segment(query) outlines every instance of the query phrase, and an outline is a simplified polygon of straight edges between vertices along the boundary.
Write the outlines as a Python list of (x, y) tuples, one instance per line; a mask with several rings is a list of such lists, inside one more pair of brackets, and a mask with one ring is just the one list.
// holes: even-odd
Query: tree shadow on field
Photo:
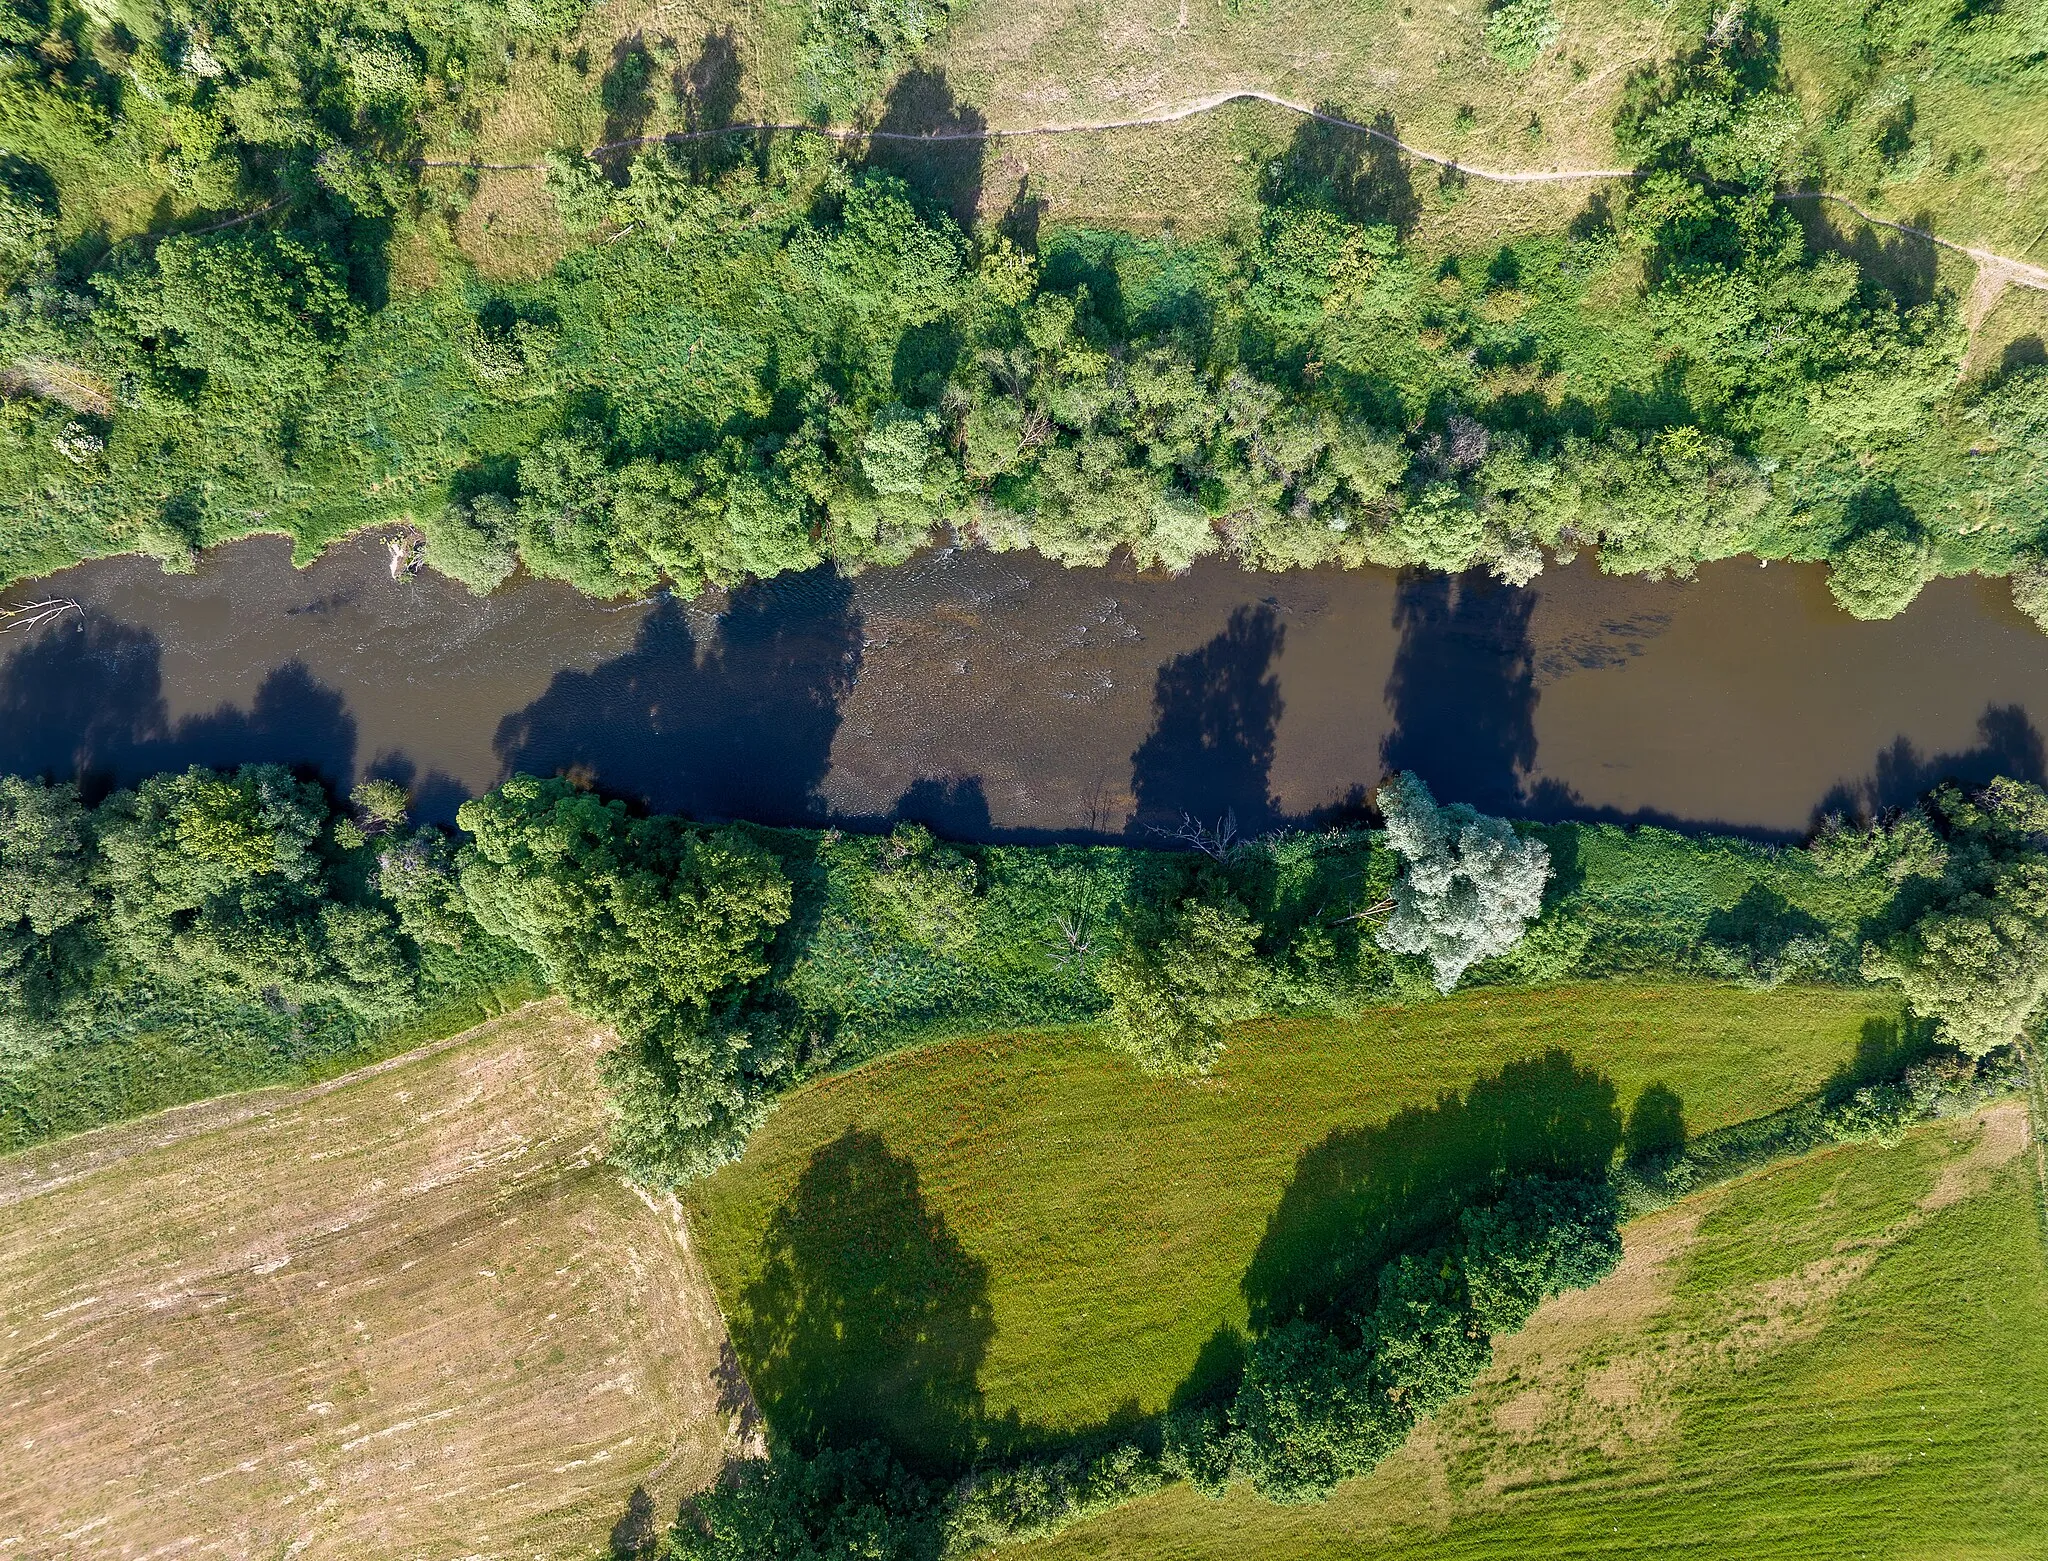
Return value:
[(717, 134), (733, 125), (739, 110), (744, 69), (734, 29), (729, 25), (705, 34), (695, 59), (675, 70), (671, 85), (681, 111), (685, 131), (698, 138), (682, 143), (682, 155), (694, 178), (701, 180), (718, 176), (738, 164), (745, 152), (742, 136)]
[(981, 137), (987, 122), (979, 110), (958, 102), (943, 72), (919, 68), (906, 73), (893, 84), (885, 100), (883, 116), (874, 127), (875, 138), (869, 142), (866, 165), (901, 177), (922, 203), (951, 215), (964, 230), (973, 226), (981, 201), (986, 143)]
[(1276, 826), (1282, 819), (1268, 781), (1283, 707), (1275, 665), (1284, 643), (1284, 630), (1272, 606), (1235, 608), (1224, 631), (1202, 646), (1172, 659), (1156, 675), (1153, 729), (1132, 756), (1135, 806), (1130, 829), (1173, 831), (1188, 815), (1207, 827), (1232, 814), (1241, 833), (1254, 834)]
[(1393, 618), (1401, 637), (1385, 695), (1394, 725), (1382, 744), (1382, 763), (1388, 771), (1413, 770), (1441, 797), (1455, 798), (1490, 813), (1513, 815), (1522, 809), (1524, 780), (1537, 756), (1534, 715), (1537, 698), (1530, 624), (1538, 596), (1531, 590), (1504, 585), (1477, 571), (1458, 576), (1416, 570), (1402, 576)]
[(785, 824), (815, 820), (824, 812), (817, 791), (829, 769), (841, 702), (855, 681), (860, 664), (861, 624), (849, 583), (829, 567), (749, 585), (733, 593), (713, 635), (705, 634), (672, 598), (659, 603), (644, 619), (632, 650), (589, 671), (559, 671), (542, 697), (502, 721), (493, 742), (505, 772), (588, 774), (600, 788), (661, 811)]
[[(600, 81), (600, 100), (605, 113), (601, 139), (606, 146), (642, 137), (655, 106), (654, 85), (656, 64), (643, 38), (637, 35), (618, 42), (613, 49), (611, 60)], [(600, 159), (615, 177), (631, 159), (635, 149), (629, 146), (616, 146)]]
[(1907, 1068), (1929, 1057), (1937, 1049), (1936, 1022), (1903, 1014), (1897, 1017), (1875, 1016), (1864, 1020), (1856, 1053), (1829, 1078), (1822, 1090), (1823, 1099), (1830, 1105), (1839, 1105), (1865, 1085), (1898, 1078)]
[(1978, 746), (1958, 753), (1926, 755), (1904, 734), (1877, 755), (1870, 773), (1861, 779), (1837, 783), (1814, 810), (1816, 820), (1831, 813), (1852, 817), (1871, 817), (1896, 808), (1906, 807), (1946, 780), (1976, 788), (2001, 775), (2039, 785), (2048, 784), (2048, 746), (2022, 706), (1988, 704), (1977, 723)]
[(1630, 1109), (1625, 1130), (1625, 1149), (1630, 1160), (1651, 1160), (1673, 1155), (1683, 1149), (1688, 1137), (1682, 1101), (1676, 1092), (1661, 1082), (1654, 1082), (1643, 1089)]
[(1535, 1173), (1594, 1179), (1604, 1175), (1624, 1134), (1615, 1084), (1555, 1048), (1477, 1079), (1464, 1094), (1445, 1093), (1432, 1108), (1406, 1107), (1382, 1125), (1338, 1131), (1303, 1153), (1241, 1283), (1254, 1331), (1264, 1331), (1293, 1318), (1338, 1316), (1362, 1302), (1382, 1263), (1454, 1214), (1471, 1195), (1505, 1175)]
[(915, 1166), (871, 1133), (850, 1129), (815, 1153), (765, 1230), (759, 1274), (744, 1287), (731, 1324), (732, 1338), (767, 1423), (776, 1437), (804, 1454), (878, 1435), (931, 1469), (955, 1468), (989, 1445), (991, 1429), (976, 1379), (994, 1334), (986, 1265), (966, 1251), (922, 1195)]
[[(1287, 198), (1327, 203), (1357, 222), (1389, 224), (1404, 239), (1411, 235), (1423, 211), (1408, 164), (1394, 141), (1399, 138), (1393, 114), (1383, 111), (1371, 122), (1375, 135), (1314, 119), (1303, 121), (1267, 181), (1263, 198), (1270, 204)], [(1328, 103), (1318, 105), (1319, 112), (1342, 116), (1342, 110)]]
[(82, 622), (67, 620), (46, 628), (0, 663), (0, 772), (76, 781), (89, 797), (138, 782), (152, 773), (201, 765), (225, 769), (252, 763), (280, 763), (345, 792), (353, 778), (357, 732), (342, 694), (321, 684), (302, 662), (292, 661), (268, 671), (247, 710), (225, 701), (211, 712), (171, 719), (163, 684), (161, 643), (147, 628), (96, 615)]
[(654, 1503), (644, 1485), (637, 1485), (630, 1494), (624, 1512), (609, 1532), (606, 1561), (639, 1561), (653, 1555), (660, 1535), (660, 1526)]

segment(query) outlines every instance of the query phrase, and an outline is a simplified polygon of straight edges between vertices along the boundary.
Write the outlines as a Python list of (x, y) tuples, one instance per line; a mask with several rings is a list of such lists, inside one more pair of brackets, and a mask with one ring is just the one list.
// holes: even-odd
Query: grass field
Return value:
[(319, 1088), (228, 1097), (0, 1159), (0, 1465), (0, 1556), (555, 1556), (596, 1554), (642, 1482), (664, 1510), (718, 1469), (727, 1436), (718, 1383), (723, 1329), (697, 1265), (667, 1214), (645, 1204), (601, 1164), (601, 1098), (593, 1063), (607, 1036), (553, 1002), (490, 1022), (453, 1042)]
[[(692, 1229), (733, 1328), (736, 1346), (770, 1423), (800, 1430), (836, 1415), (879, 1421), (907, 1448), (943, 1459), (953, 1438), (993, 1426), (1053, 1434), (1164, 1406), (1178, 1385), (1215, 1367), (1215, 1342), (1243, 1323), (1275, 1256), (1319, 1228), (1298, 1194), (1277, 1220), (1288, 1185), (1372, 1184), (1376, 1155), (1418, 1183), (1456, 1172), (1456, 1156), (1417, 1154), (1445, 1091), (1494, 1092), (1535, 1077), (1559, 1119), (1623, 1111), (1652, 1083), (1676, 1092), (1693, 1133), (1768, 1112), (1822, 1085), (1886, 1024), (1881, 997), (1861, 990), (1611, 984), (1479, 993), (1337, 1021), (1264, 1022), (1238, 1030), (1215, 1075), (1196, 1084), (1148, 1078), (1083, 1035), (1045, 1034), (954, 1042), (885, 1060), (791, 1096), (755, 1137), (744, 1161), (698, 1186), (689, 1198)], [(1571, 1062), (1525, 1066), (1561, 1047)], [(1376, 1136), (1405, 1107), (1402, 1133)]]
[(1630, 1225), (1623, 1268), (1596, 1289), (1553, 1302), (1504, 1347), (1471, 1396), (1451, 1406), (1370, 1477), (1342, 1486), (1327, 1504), (1284, 1510), (1237, 1492), (1218, 1504), (1179, 1488), (1017, 1554), (1043, 1561), (1174, 1561), (1259, 1555), (1288, 1561), (1631, 1556), (1782, 1558), (1931, 1557), (2013, 1561), (2039, 1556), (2048, 1521), (2048, 1283), (2025, 1158), (2026, 1115), (2009, 1100), (1967, 1121), (1918, 1128), (1900, 1148), (1844, 1147), (1788, 1163)]

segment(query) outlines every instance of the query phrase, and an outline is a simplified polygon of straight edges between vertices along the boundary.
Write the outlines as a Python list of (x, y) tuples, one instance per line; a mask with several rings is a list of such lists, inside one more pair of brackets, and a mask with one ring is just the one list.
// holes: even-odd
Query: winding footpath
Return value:
[[(1406, 143), (1388, 131), (1260, 89), (1238, 88), (1212, 93), (1176, 110), (1123, 119), (1053, 123), (1020, 127), (978, 127), (925, 131), (898, 131), (798, 122), (752, 122), (604, 142), (590, 149), (591, 156), (656, 144), (677, 144), (735, 134), (766, 132), (809, 133), (840, 142), (984, 142), (1096, 133), (1181, 123), (1237, 102), (1261, 102), (1334, 127), (1362, 134), (1421, 162), (1484, 182), (1509, 186), (1596, 182), (1639, 177), (1639, 170), (1624, 168), (1505, 170), (1482, 167)], [(2048, 267), (1941, 237), (1928, 230), (1881, 216), (1846, 197), (1820, 190), (1786, 190), (1780, 200), (1811, 200), (1839, 205), (1867, 223), (1922, 240), (1965, 257), (2003, 282), (2048, 292)], [(536, 170), (546, 165), (538, 162), (488, 163), (453, 160), (421, 160), (415, 166), (503, 171)]]

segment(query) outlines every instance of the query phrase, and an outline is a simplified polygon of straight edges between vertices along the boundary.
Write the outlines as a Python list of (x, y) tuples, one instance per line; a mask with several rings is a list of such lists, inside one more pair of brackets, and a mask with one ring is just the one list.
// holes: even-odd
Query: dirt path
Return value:
[[(1625, 168), (1575, 168), (1540, 170), (1504, 170), (1487, 168), (1414, 146), (1373, 125), (1345, 118), (1261, 89), (1237, 88), (1209, 94), (1183, 107), (1157, 114), (1121, 119), (921, 132), (892, 131), (801, 122), (748, 122), (707, 130), (668, 133), (600, 143), (589, 151), (592, 156), (653, 144), (675, 144), (727, 135), (761, 132), (807, 132), (838, 141), (964, 142), (1049, 137), (1168, 125), (1192, 119), (1237, 102), (1260, 102), (1375, 139), (1419, 161), (1484, 182), (1510, 186), (1590, 182), (1636, 178), (1637, 170)], [(1867, 223), (1919, 238), (1999, 272), (2006, 283), (2048, 292), (2048, 268), (1941, 237), (1931, 231), (1875, 214), (1847, 197), (1816, 190), (1789, 190), (1780, 195), (1781, 200), (1811, 200), (1840, 205)], [(421, 160), (416, 166), (432, 168), (468, 167), (489, 171), (530, 171), (545, 167), (544, 162), (475, 163), (458, 160)]]

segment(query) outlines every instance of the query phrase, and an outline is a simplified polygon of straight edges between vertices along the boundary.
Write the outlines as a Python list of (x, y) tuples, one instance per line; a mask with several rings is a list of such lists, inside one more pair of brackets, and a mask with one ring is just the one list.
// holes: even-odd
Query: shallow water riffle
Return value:
[(294, 571), (285, 539), (264, 536), (216, 549), (184, 576), (137, 556), (100, 560), (7, 591), (0, 604), (68, 596), (83, 612), (0, 637), (0, 769), (116, 784), (187, 763), (289, 762), (345, 787), (372, 772), (406, 780), (432, 819), (514, 770), (583, 774), (608, 791), (705, 817), (872, 822), (911, 815), (959, 837), (1124, 836), (1232, 815), (1247, 833), (1325, 814), (1365, 795), (1390, 768), (1414, 768), (1443, 796), (1506, 814), (1637, 819), (1793, 834), (1823, 809), (1891, 806), (1943, 777), (2041, 776), (2048, 707), (2048, 639), (2012, 609), (2002, 582), (1939, 580), (1898, 620), (1859, 624), (1833, 605), (1820, 568), (1725, 561), (1682, 583), (1606, 577), (1584, 559), (1515, 590), (1483, 577), (1331, 570), (1260, 575), (1212, 560), (1177, 578), (1058, 566), (1034, 555), (945, 550), (846, 580), (826, 569), (685, 602), (596, 603), (558, 584), (519, 579), (481, 601), (433, 572), (392, 580), (381, 540), (363, 535)]

